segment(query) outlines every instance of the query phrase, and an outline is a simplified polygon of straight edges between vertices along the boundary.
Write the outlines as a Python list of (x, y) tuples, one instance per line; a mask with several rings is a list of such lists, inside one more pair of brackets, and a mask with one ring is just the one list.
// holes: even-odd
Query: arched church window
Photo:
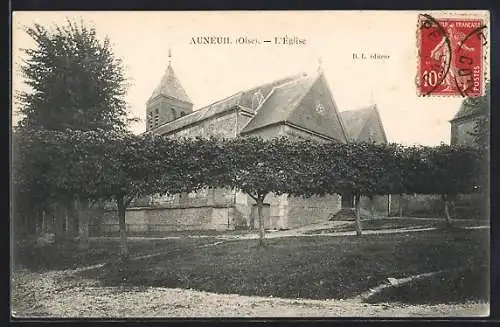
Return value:
[(176, 112), (174, 108), (171, 108), (172, 118), (174, 121), (177, 117), (176, 116)]
[(264, 97), (261, 91), (259, 90), (253, 94), (252, 99), (252, 109), (257, 109), (261, 104), (264, 100)]
[(185, 116), (186, 114), (183, 110), (180, 114), (181, 117)]

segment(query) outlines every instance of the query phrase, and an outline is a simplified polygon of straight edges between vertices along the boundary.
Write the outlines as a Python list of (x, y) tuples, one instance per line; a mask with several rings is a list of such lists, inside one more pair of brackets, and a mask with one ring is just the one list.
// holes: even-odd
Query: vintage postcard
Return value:
[(129, 11), (57, 12), (17, 11), (12, 14), (12, 81), (11, 314), (13, 318), (71, 318), (330, 317), (486, 317), (490, 313), (489, 123), (490, 101), (490, 16), (488, 11), (421, 11)]

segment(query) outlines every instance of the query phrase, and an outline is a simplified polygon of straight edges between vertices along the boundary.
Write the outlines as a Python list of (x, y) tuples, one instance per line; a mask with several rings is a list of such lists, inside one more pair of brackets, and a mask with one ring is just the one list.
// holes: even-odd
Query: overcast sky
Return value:
[[(145, 130), (145, 104), (164, 73), (168, 63), (168, 48), (172, 49), (172, 65), (196, 109), (245, 89), (283, 77), (305, 71), (315, 74), (321, 57), (321, 65), (340, 111), (356, 109), (370, 104), (372, 100), (377, 104), (389, 141), (405, 144), (437, 145), (441, 142), (449, 143), (450, 133), (449, 121), (458, 109), (462, 99), (445, 97), (418, 97), (415, 82), (417, 70), (416, 12), (292, 12), (282, 12), (15, 12), (13, 16), (13, 59), (14, 65), (13, 90), (20, 90), (24, 85), (15, 67), (21, 57), (20, 47), (32, 47), (33, 43), (19, 27), (37, 22), (47, 26), (64, 23), (66, 17), (94, 24), (99, 38), (110, 37), (116, 55), (123, 59), (131, 85), (127, 97), (132, 115), (141, 118), (141, 122), (132, 127), (137, 134)], [(234, 43), (237, 37), (273, 41), (256, 45), (209, 45), (191, 44), (192, 36), (228, 36)], [(285, 37), (305, 39), (305, 45), (276, 45), (273, 37)], [(388, 55), (389, 59), (375, 60), (354, 60), (353, 53)]]

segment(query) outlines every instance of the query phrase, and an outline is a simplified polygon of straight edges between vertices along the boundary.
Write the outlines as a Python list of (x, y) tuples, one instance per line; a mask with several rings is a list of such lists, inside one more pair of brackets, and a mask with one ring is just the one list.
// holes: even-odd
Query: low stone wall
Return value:
[[(223, 230), (234, 229), (234, 225), (232, 221), (234, 215), (232, 207), (218, 206), (202, 206), (200, 207), (172, 208), (150, 207), (129, 208), (126, 212), (126, 221), (127, 231), (133, 234), (141, 234), (156, 233), (166, 231), (193, 230)], [(104, 214), (102, 219), (96, 227), (96, 234), (104, 235), (119, 232), (117, 211), (113, 210), (108, 210)]]
[(288, 198), (287, 223), (287, 228), (295, 228), (317, 223), (328, 221), (330, 217), (341, 209), (341, 197), (338, 195), (328, 195), (324, 196), (313, 196), (309, 198), (293, 197)]
[[(413, 195), (391, 195), (391, 203), (389, 216), (402, 216), (425, 217), (444, 217), (444, 205), (440, 195), (432, 194), (428, 195), (424, 194), (417, 194)], [(482, 199), (483, 196), (479, 194), (458, 194), (454, 200), (455, 205), (452, 214), (455, 218), (462, 219), (475, 219), (483, 215), (486, 208)], [(373, 202), (373, 209), (376, 216), (387, 216), (388, 212), (387, 201), (387, 196), (375, 196)], [(369, 210), (370, 206), (370, 201), (368, 197), (361, 197), (360, 204), (363, 209)]]

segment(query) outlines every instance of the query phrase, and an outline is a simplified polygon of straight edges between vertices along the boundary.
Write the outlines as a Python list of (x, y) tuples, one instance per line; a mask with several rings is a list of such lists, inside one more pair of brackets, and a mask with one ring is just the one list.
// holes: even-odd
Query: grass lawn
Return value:
[[(39, 247), (27, 246), (17, 246), (14, 250), (13, 262), (15, 267), (23, 267), (33, 271), (44, 271), (70, 269), (112, 261), (118, 257), (120, 247), (119, 243), (119, 239), (96, 239), (90, 241), (89, 249), (80, 249), (76, 243), (57, 244), (53, 243)], [(199, 239), (190, 239), (186, 238), (177, 240), (165, 239), (154, 240), (140, 239), (128, 239), (128, 246), (130, 255), (133, 256), (161, 252), (184, 251), (192, 248), (197, 245), (213, 241), (209, 238)]]
[[(96, 278), (106, 285), (181, 287), (220, 293), (234, 293), (246, 295), (320, 299), (353, 297), (384, 282), (387, 277), (400, 278), (422, 273), (454, 268), (468, 268), (472, 273), (463, 273), (461, 284), (446, 283), (438, 292), (444, 292), (443, 301), (453, 301), (453, 288), (466, 288), (462, 298), (487, 299), (486, 287), (481, 288), (489, 277), (483, 273), (489, 262), (489, 230), (455, 231), (436, 230), (438, 231), (395, 234), (336, 237), (296, 237), (268, 239), (266, 248), (258, 248), (256, 240), (246, 240), (230, 241), (213, 247), (193, 248), (182, 252), (170, 251), (163, 256), (130, 262), (124, 266), (110, 265), (100, 269), (81, 273), (84, 277)], [(427, 288), (425, 292), (432, 292), (433, 288)], [(475, 288), (476, 292), (467, 292)]]
[(367, 302), (371, 303), (386, 302), (396, 302), (410, 304), (419, 304), (460, 303), (467, 299), (476, 300), (488, 300), (488, 296), (486, 291), (489, 287), (489, 278), (487, 278), (489, 270), (487, 265), (480, 265), (476, 267), (464, 267), (464, 269), (460, 269), (442, 272), (427, 278), (412, 281), (402, 285), (391, 288), (386, 288), (368, 299)]
[[(373, 219), (361, 220), (361, 225), (363, 229), (368, 230), (394, 229), (398, 229), (402, 228), (406, 229), (427, 228), (441, 228), (445, 226), (445, 219), (439, 220), (434, 220), (414, 218), (377, 218)], [(338, 232), (355, 231), (354, 221), (349, 224), (327, 229), (319, 229), (307, 231), (304, 233), (309, 235), (313, 234), (330, 233)], [(464, 220), (453, 220), (452, 222), (454, 226), (460, 227), (471, 226), (477, 226), (481, 224), (476, 221)], [(483, 222), (482, 225), (487, 224)]]

